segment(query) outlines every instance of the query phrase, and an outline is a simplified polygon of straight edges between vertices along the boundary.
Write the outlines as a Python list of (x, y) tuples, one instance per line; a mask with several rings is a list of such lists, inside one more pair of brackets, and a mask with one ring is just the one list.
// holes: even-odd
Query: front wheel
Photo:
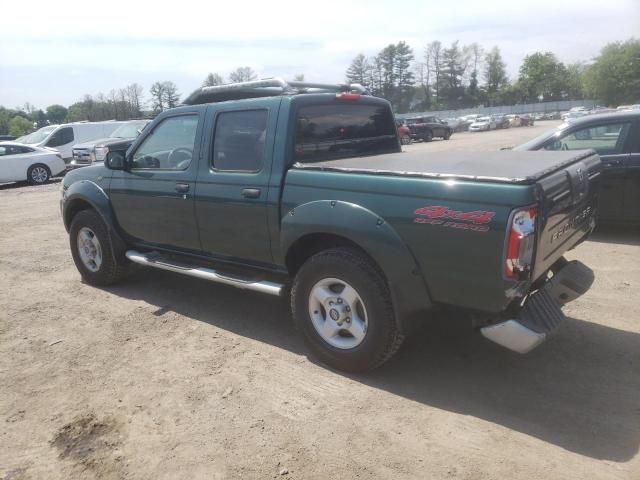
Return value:
[(70, 246), (74, 262), (83, 279), (91, 285), (102, 286), (113, 284), (126, 275), (128, 264), (118, 259), (114, 252), (106, 225), (98, 213), (93, 210), (83, 210), (74, 217), (70, 229)]
[(449, 140), (451, 136), (451, 132), (450, 131), (446, 131), (443, 137), (444, 140)]
[(50, 178), (51, 174), (49, 169), (46, 165), (40, 164), (37, 164), (30, 166), (27, 172), (27, 181), (32, 185), (41, 185), (46, 183)]
[(291, 304), (294, 320), (311, 351), (325, 363), (337, 369), (353, 372), (370, 370), (381, 365), (394, 355), (404, 339), (397, 327), (389, 291), (385, 281), (377, 266), (365, 255), (356, 249), (338, 248), (316, 254), (302, 266), (295, 277), (291, 293)]
[(433, 138), (433, 135), (431, 131), (426, 131), (423, 137), (423, 140), (426, 142), (431, 142)]

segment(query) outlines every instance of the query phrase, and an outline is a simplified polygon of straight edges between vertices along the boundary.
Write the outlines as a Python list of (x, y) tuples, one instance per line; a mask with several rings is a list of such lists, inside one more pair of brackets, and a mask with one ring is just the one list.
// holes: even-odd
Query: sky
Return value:
[(87, 94), (105, 93), (134, 82), (142, 84), (146, 94), (153, 81), (171, 80), (176, 83), (183, 98), (200, 85), (208, 72), (217, 72), (225, 76), (237, 66), (251, 66), (261, 78), (276, 76), (287, 78), (303, 73), (308, 81), (341, 82), (352, 58), (359, 53), (374, 55), (386, 45), (404, 40), (414, 49), (416, 59), (420, 59), (428, 41), (439, 40), (446, 44), (459, 40), (461, 44), (477, 42), (488, 50), (495, 45), (500, 46), (510, 77), (515, 78), (524, 55), (538, 51), (552, 51), (564, 62), (591, 61), (606, 43), (640, 36), (640, 0), (415, 0), (324, 1), (316, 3), (289, 0), (228, 2), (183, 0), (179, 2), (160, 0), (153, 2), (111, 0), (107, 2), (31, 0), (27, 3), (13, 2), (2, 7), (4, 21), (0, 33), (0, 105), (15, 107), (29, 102), (40, 109), (54, 103), (69, 105)]

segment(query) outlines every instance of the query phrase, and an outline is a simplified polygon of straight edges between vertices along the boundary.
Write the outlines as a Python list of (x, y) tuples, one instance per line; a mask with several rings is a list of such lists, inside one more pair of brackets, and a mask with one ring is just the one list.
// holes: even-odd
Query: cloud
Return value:
[(457, 0), (448, 8), (418, 0), (396, 2), (379, 0), (346, 2), (329, 0), (316, 4), (282, 0), (276, 3), (259, 1), (205, 3), (186, 0), (172, 5), (113, 0), (107, 4), (72, 0), (59, 4), (39, 0), (30, 2), (28, 11), (20, 3), (3, 6), (4, 21), (0, 36), (0, 104), (15, 105), (29, 101), (40, 106), (55, 102), (71, 103), (85, 94), (117, 88), (136, 81), (148, 87), (155, 80), (174, 80), (185, 94), (197, 86), (209, 71), (226, 75), (236, 66), (251, 65), (261, 76), (276, 75), (287, 77), (303, 72), (309, 80), (342, 81), (349, 62), (359, 51), (371, 56), (389, 43), (406, 40), (420, 58), (425, 44), (437, 38), (446, 44), (459, 39), (462, 44), (477, 42), (487, 48), (497, 44), (501, 49), (511, 76), (515, 76), (524, 55), (540, 50), (555, 52), (565, 63), (592, 59), (606, 42), (625, 39), (639, 32), (640, 3), (636, 0), (582, 0), (538, 0), (534, 3), (509, 0)]

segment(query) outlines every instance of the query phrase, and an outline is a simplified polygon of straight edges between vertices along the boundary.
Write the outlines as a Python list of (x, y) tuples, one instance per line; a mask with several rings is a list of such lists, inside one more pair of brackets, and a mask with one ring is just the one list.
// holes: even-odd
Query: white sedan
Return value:
[(469, 131), (473, 132), (480, 131), (487, 131), (491, 130), (496, 129), (496, 124), (495, 120), (491, 117), (480, 117), (475, 120), (469, 127)]
[(51, 177), (56, 176), (65, 171), (66, 167), (65, 163), (60, 153), (52, 149), (29, 146), (17, 143), (3, 142), (0, 145), (0, 182), (10, 182), (27, 181), (34, 185), (46, 183)]

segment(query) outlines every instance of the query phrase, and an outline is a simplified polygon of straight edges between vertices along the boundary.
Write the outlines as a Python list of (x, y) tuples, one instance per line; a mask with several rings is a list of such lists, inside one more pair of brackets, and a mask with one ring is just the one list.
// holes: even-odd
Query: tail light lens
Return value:
[(505, 274), (507, 278), (517, 280), (523, 280), (527, 278), (530, 272), (531, 268), (534, 250), (537, 213), (537, 208), (531, 207), (514, 211), (511, 217), (507, 239), (505, 266)]

